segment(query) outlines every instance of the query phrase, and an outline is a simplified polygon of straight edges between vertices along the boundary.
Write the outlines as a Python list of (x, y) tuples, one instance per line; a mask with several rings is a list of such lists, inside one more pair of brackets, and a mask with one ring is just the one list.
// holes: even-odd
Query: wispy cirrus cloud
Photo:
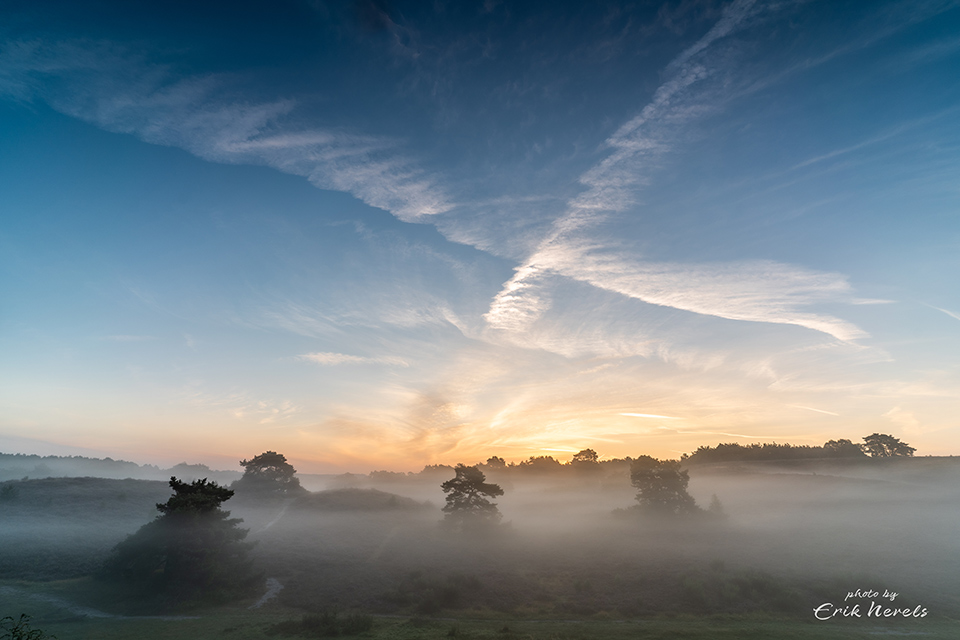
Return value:
[[(568, 278), (647, 303), (735, 320), (801, 325), (848, 341), (866, 334), (840, 319), (803, 310), (803, 306), (845, 296), (850, 289), (843, 277), (765, 261), (718, 264), (686, 264), (643, 261), (633, 252), (616, 249), (608, 240), (587, 239), (599, 223), (636, 205), (638, 195), (663, 167), (669, 155), (688, 138), (688, 127), (716, 109), (723, 100), (724, 85), (737, 47), (730, 37), (774, 9), (753, 0), (738, 0), (729, 5), (716, 25), (667, 65), (667, 78), (644, 108), (604, 142), (608, 155), (578, 179), (584, 190), (568, 201), (566, 209), (494, 299), (484, 319), (491, 329), (523, 334), (553, 306), (548, 285), (557, 278)], [(22, 100), (43, 99), (60, 111), (112, 131), (128, 133), (152, 143), (179, 147), (210, 161), (266, 165), (307, 179), (320, 188), (345, 191), (406, 221), (420, 221), (455, 208), (443, 189), (402, 152), (398, 140), (314, 129), (290, 131), (285, 124), (297, 106), (292, 100), (248, 101), (233, 98), (235, 77), (208, 75), (178, 79), (170, 68), (140, 59), (115, 44), (80, 42), (49, 44), (38, 41), (10, 41), (0, 51), (0, 91)], [(490, 233), (467, 233), (459, 222), (443, 232), (492, 252), (494, 244), (482, 239)]]
[(237, 79), (213, 74), (178, 79), (169, 67), (145, 61), (123, 47), (107, 43), (15, 41), (6, 42), (0, 50), (0, 93), (21, 101), (43, 100), (59, 111), (114, 132), (132, 134), (149, 143), (181, 148), (206, 160), (227, 163), (262, 164), (305, 178), (320, 188), (347, 192), (368, 204), (386, 210), (403, 220), (413, 221), (453, 208), (446, 195), (402, 150), (399, 140), (320, 130), (283, 131), (283, 119), (297, 108), (293, 100), (248, 101), (235, 98), (231, 84)]
[(833, 412), (821, 409), (817, 409), (817, 408), (798, 405), (790, 405), (792, 407), (823, 414), (839, 417), (840, 414)]
[(381, 364), (405, 367), (410, 366), (407, 362), (401, 358), (393, 356), (369, 357), (351, 355), (333, 352), (316, 352), (304, 354), (297, 356), (298, 360), (329, 366), (333, 366), (345, 364)]
[(712, 112), (723, 99), (723, 79), (729, 72), (725, 63), (736, 45), (730, 44), (714, 51), (728, 37), (757, 20), (769, 8), (749, 0), (729, 4), (718, 24), (668, 65), (669, 76), (638, 115), (619, 128), (604, 144), (612, 151), (579, 179), (586, 189), (572, 200), (538, 247), (494, 298), (485, 318), (491, 329), (514, 333), (527, 332), (552, 306), (548, 285), (558, 277), (569, 278), (649, 303), (732, 320), (792, 324), (819, 331), (843, 340), (854, 340), (867, 334), (852, 324), (831, 316), (802, 310), (808, 304), (845, 298), (851, 289), (842, 275), (819, 272), (765, 260), (707, 264), (666, 263), (643, 260), (633, 252), (618, 249), (614, 243), (589, 234), (600, 223), (635, 206), (637, 196), (663, 166), (668, 155), (686, 140), (688, 126)]
[(953, 312), (942, 308), (929, 305), (931, 308), (941, 312), (957, 320), (960, 320), (960, 313)]

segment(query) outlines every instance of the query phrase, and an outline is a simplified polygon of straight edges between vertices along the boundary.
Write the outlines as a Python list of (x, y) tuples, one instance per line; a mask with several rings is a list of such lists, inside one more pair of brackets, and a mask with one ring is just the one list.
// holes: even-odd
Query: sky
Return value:
[(809, 444), (889, 432), (928, 456), (960, 453), (960, 1), (853, 2), (777, 0), (640, 2), (304, 0), (259, 2), (10, 1), (0, 7), (0, 451), (109, 457), (159, 464), (199, 462), (226, 469), (264, 450), (282, 451), (303, 472), (415, 471), (425, 465), (551, 455), (563, 461), (587, 447), (607, 458), (646, 454), (668, 459), (722, 442)]

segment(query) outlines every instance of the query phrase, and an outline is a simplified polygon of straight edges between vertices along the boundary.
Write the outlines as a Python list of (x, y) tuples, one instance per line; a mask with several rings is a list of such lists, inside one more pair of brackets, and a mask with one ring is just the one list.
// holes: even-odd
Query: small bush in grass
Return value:
[(348, 614), (342, 621), (340, 627), (342, 634), (349, 635), (357, 634), (371, 630), (373, 626), (373, 620), (370, 616), (362, 614)]
[(301, 623), (303, 630), (309, 634), (321, 637), (327, 637), (339, 635), (338, 613), (326, 611), (320, 614), (309, 614), (304, 616)]
[(11, 502), (16, 500), (19, 494), (18, 488), (11, 483), (6, 483), (0, 490), (0, 502)]
[(371, 630), (374, 622), (370, 616), (361, 614), (349, 614), (342, 617), (335, 611), (325, 611), (319, 614), (307, 614), (299, 621), (287, 621), (279, 623), (267, 629), (267, 635), (297, 635), (317, 638), (354, 635)]
[(30, 617), (25, 614), (20, 614), (18, 621), (9, 616), (0, 619), (0, 640), (56, 640), (55, 636), (45, 634), (42, 630), (30, 628)]

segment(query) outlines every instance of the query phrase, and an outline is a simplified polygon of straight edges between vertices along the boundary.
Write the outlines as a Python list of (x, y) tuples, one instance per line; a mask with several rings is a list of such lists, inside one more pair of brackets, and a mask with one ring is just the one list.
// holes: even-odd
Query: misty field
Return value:
[(225, 504), (250, 532), (256, 569), (283, 587), (259, 608), (249, 609), (262, 594), (224, 605), (197, 604), (159, 613), (94, 576), (114, 545), (156, 516), (155, 504), (168, 499), (171, 489), (159, 481), (57, 478), (0, 483), (0, 615), (30, 614), (32, 625), (60, 638), (248, 638), (340, 635), (379, 638), (864, 638), (897, 633), (949, 638), (960, 637), (960, 461), (946, 457), (851, 463), (808, 461), (788, 463), (701, 465), (690, 468), (690, 493), (704, 507), (717, 495), (723, 516), (654, 520), (630, 511), (635, 492), (626, 477), (574, 474), (492, 478), (506, 493), (497, 500), (505, 521), (496, 531), (455, 535), (438, 527), (444, 498), (438, 478), (415, 476), (382, 479), (354, 476), (328, 479), (326, 490), (272, 503), (237, 498)]

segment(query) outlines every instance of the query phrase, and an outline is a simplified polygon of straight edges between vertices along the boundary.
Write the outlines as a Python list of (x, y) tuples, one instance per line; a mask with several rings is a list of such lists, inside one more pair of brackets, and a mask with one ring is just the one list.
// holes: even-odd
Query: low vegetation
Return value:
[(182, 603), (215, 602), (249, 594), (262, 581), (247, 557), (252, 545), (243, 541), (249, 532), (239, 527), (242, 521), (221, 508), (221, 504), (232, 497), (233, 491), (203, 479), (188, 484), (172, 477), (169, 484), (174, 493), (167, 501), (156, 505), (161, 514), (118, 544), (107, 559), (99, 576), (123, 589), (127, 598), (131, 595), (157, 606), (168, 606)]
[[(87, 478), (57, 478), (0, 482), (0, 601), (3, 615), (30, 614), (44, 632), (61, 638), (178, 637), (558, 638), (729, 637), (869, 637), (875, 631), (921, 632), (935, 638), (960, 614), (960, 550), (955, 533), (960, 523), (960, 464), (949, 458), (914, 458), (907, 454), (745, 460), (729, 465), (637, 457), (610, 463), (589, 449), (563, 464), (540, 457), (513, 466), (495, 457), (475, 466), (432, 466), (417, 474), (378, 473), (350, 478), (354, 486), (319, 491), (253, 491), (225, 512), (233, 491), (208, 480), (160, 482)], [(897, 604), (926, 606), (933, 614), (922, 620), (813, 622), (812, 609), (823, 602), (842, 602), (851, 589), (865, 586), (898, 591)], [(101, 615), (159, 613), (175, 617), (152, 626), (136, 617), (95, 618)], [(264, 594), (266, 577), (283, 586), (261, 608), (248, 610)], [(153, 628), (177, 629), (164, 636), (154, 634)], [(750, 456), (763, 447), (740, 447)], [(90, 579), (102, 567), (103, 580)], [(731, 450), (723, 444), (705, 451)]]

